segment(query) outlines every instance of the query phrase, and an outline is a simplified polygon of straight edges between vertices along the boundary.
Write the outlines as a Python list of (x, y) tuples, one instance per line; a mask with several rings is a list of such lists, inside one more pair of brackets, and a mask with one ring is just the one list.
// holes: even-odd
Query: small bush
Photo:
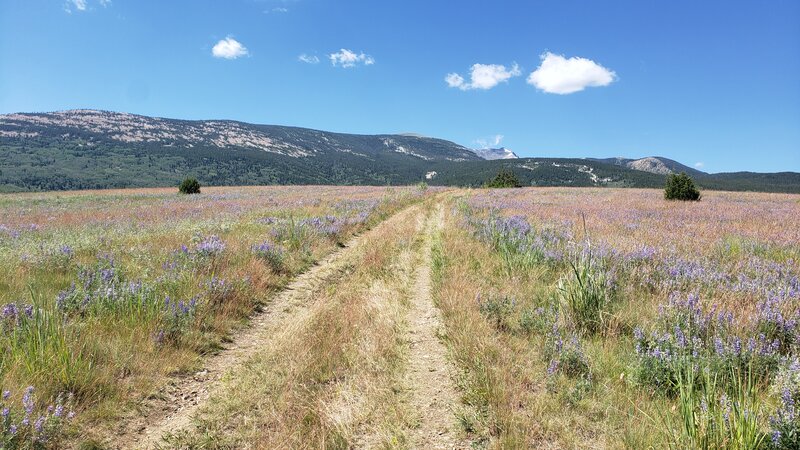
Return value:
[(678, 174), (670, 174), (667, 179), (664, 196), (668, 200), (697, 201), (701, 200), (701, 195), (694, 182), (688, 175), (684, 173)]
[(516, 188), (521, 187), (521, 183), (513, 171), (506, 169), (502, 169), (495, 177), (486, 184), (486, 187), (491, 188)]
[(183, 180), (179, 186), (179, 192), (182, 194), (200, 194), (200, 183), (194, 178), (189, 177)]

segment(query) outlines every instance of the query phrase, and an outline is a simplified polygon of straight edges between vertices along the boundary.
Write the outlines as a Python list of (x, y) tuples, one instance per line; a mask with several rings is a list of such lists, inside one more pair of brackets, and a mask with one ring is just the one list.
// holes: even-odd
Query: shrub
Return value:
[(486, 187), (493, 188), (516, 188), (521, 187), (521, 183), (513, 171), (506, 169), (502, 169), (495, 177), (486, 184)]
[(668, 200), (697, 201), (701, 200), (701, 195), (694, 182), (688, 175), (684, 173), (678, 174), (670, 174), (667, 179), (664, 196)]
[(180, 184), (179, 187), (179, 192), (182, 194), (200, 194), (200, 183), (194, 178), (185, 178)]

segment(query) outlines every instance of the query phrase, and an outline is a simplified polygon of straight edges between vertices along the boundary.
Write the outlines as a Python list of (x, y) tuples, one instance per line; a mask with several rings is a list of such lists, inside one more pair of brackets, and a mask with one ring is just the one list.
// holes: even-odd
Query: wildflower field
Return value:
[(549, 448), (800, 449), (800, 195), (704, 192), (701, 202), (666, 202), (660, 190), (549, 188), (459, 190), (453, 189), (307, 186), (301, 187), (204, 188), (201, 195), (178, 195), (173, 188), (0, 195), (0, 346), (0, 448)]
[(799, 448), (797, 404), (800, 399), (800, 197), (794, 195), (706, 192), (701, 202), (668, 202), (655, 190), (563, 189), (470, 191), (453, 202), (449, 221), (436, 249), (438, 300), (448, 328), (448, 341), (462, 373), (458, 381), (465, 401), (458, 418), (478, 441), (501, 448)]
[(172, 189), (158, 189), (7, 195), (0, 198), (0, 303), (2, 310), (0, 344), (0, 384), (3, 390), (0, 448), (49, 446), (58, 449), (64, 437), (78, 440), (130, 413), (137, 400), (153, 391), (170, 374), (193, 371), (203, 355), (215, 352), (232, 329), (245, 325), (247, 317), (266, 302), (293, 277), (391, 213), (424, 197), (424, 192), (415, 188), (324, 187), (204, 188), (201, 195), (180, 196)]

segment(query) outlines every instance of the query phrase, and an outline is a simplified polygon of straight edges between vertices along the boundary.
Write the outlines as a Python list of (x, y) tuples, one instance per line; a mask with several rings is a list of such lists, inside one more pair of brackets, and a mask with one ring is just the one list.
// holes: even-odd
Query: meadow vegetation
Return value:
[[(255, 347), (224, 377), (187, 427), (168, 431), (165, 448), (340, 448), (363, 447), (406, 448), (420, 445), (417, 431), (432, 418), (421, 417), (408, 375), (414, 341), (409, 324), (419, 267), (432, 267), (431, 297), (443, 315), (439, 335), (456, 371), (430, 372), (431, 381), (451, 383), (461, 399), (448, 407), (459, 438), (478, 448), (546, 448), (793, 449), (800, 445), (800, 199), (790, 194), (704, 192), (702, 203), (665, 201), (660, 190), (549, 188), (446, 191), (421, 186), (405, 188), (331, 187), (204, 188), (201, 195), (180, 195), (172, 189), (5, 195), (0, 200), (0, 305), (1, 448), (54, 448), (113, 433), (115, 422), (137, 414), (137, 404), (177, 374), (193, 374), (262, 308), (270, 316)], [(302, 301), (269, 309), (284, 287), (333, 253), (342, 257), (317, 268), (325, 276), (295, 287)]]
[(295, 276), (354, 236), (427, 195), (426, 190), (415, 188), (324, 187), (254, 188), (206, 188), (203, 194), (180, 196), (172, 189), (161, 189), (8, 195), (0, 198), (0, 251), (2, 320), (0, 378), (3, 394), (2, 446), (6, 448), (33, 446), (59, 447), (58, 438), (84, 438), (135, 412), (135, 402), (153, 392), (171, 374), (192, 372), (204, 355), (216, 352), (232, 330), (245, 325), (249, 315), (269, 302), (271, 295)]
[(438, 302), (446, 317), (448, 342), (462, 371), (463, 427), (476, 441), (494, 448), (798, 448), (798, 421), (795, 404), (800, 398), (798, 363), (800, 303), (800, 231), (790, 224), (800, 223), (800, 205), (792, 195), (708, 193), (702, 204), (660, 202), (655, 191), (536, 189), (468, 192), (454, 202), (438, 250)]

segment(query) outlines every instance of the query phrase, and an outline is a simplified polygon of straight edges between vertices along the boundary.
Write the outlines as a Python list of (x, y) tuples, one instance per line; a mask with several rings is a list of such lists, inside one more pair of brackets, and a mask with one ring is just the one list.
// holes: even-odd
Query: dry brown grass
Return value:
[(406, 350), (403, 338), (404, 317), (408, 307), (409, 281), (413, 273), (413, 246), (420, 225), (416, 219), (423, 212), (419, 207), (383, 222), (361, 245), (346, 271), (318, 292), (314, 303), (292, 314), (291, 321), (270, 345), (252, 356), (242, 369), (231, 375), (224, 390), (201, 414), (197, 428), (172, 438), (172, 445), (208, 445), (212, 447), (299, 448), (345, 448), (355, 442), (389, 446), (403, 446), (406, 439), (403, 430), (409, 427), (409, 412), (405, 410), (400, 381)]
[[(586, 350), (593, 364), (594, 386), (589, 393), (575, 398), (571, 398), (572, 381), (561, 378), (548, 380), (547, 365), (542, 356), (542, 337), (522, 332), (516, 322), (520, 311), (541, 306), (553, 291), (558, 272), (544, 266), (522, 271), (515, 270), (509, 275), (498, 255), (463, 231), (451, 216), (451, 222), (442, 235), (440, 253), (444, 263), (437, 279), (437, 300), (445, 318), (447, 338), (454, 359), (462, 370), (461, 387), (466, 407), (462, 414), (462, 424), (471, 434), (474, 441), (495, 448), (643, 448), (654, 443), (647, 431), (650, 421), (640, 414), (641, 410), (652, 412), (657, 405), (631, 387), (624, 375), (630, 355), (620, 354), (625, 347), (601, 337), (588, 343)], [(478, 293), (481, 299), (509, 297), (515, 299), (515, 310), (506, 329), (500, 329), (479, 310)], [(623, 312), (615, 321), (624, 323), (629, 320)]]

